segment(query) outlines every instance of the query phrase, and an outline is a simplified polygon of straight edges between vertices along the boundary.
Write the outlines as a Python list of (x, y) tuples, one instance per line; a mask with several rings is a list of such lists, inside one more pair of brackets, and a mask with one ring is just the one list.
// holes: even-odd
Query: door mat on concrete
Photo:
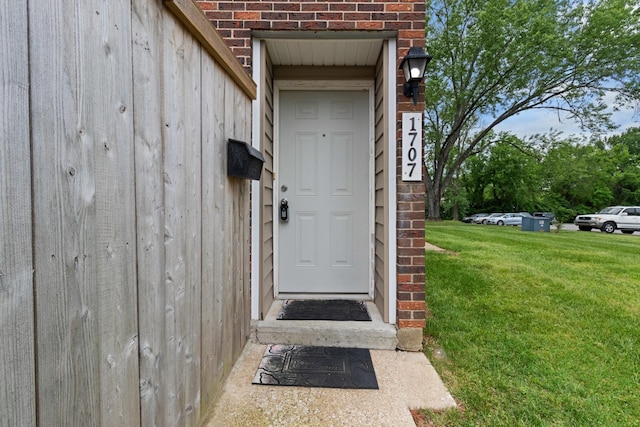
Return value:
[(369, 349), (282, 345), (268, 345), (252, 384), (269, 385), (336, 388), (347, 389), (379, 389)]
[(277, 317), (278, 320), (320, 320), (343, 321), (371, 321), (365, 303), (361, 301), (345, 300), (285, 300), (281, 310)]

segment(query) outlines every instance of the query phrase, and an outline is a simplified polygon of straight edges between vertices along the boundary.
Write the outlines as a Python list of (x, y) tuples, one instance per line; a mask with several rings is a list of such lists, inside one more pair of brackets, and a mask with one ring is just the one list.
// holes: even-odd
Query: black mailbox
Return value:
[(227, 175), (237, 177), (255, 180), (260, 180), (261, 173), (264, 161), (262, 153), (245, 142), (233, 139), (229, 139), (228, 146), (228, 165)]

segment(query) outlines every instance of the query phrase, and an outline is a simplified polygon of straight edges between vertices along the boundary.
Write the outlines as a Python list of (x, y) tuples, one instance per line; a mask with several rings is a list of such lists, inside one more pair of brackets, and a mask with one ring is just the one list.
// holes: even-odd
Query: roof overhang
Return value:
[(344, 67), (375, 66), (381, 52), (384, 40), (395, 37), (397, 33), (392, 31), (252, 31), (253, 37), (264, 40), (270, 57), (274, 66), (305, 66)]

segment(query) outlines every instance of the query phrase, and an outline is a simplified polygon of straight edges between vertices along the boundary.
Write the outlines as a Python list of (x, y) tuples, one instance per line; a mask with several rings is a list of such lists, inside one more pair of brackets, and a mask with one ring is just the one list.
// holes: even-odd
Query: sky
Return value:
[[(549, 110), (531, 110), (510, 118), (496, 127), (496, 131), (507, 131), (516, 135), (521, 138), (536, 134), (547, 133), (552, 129), (563, 132), (562, 136), (567, 137), (571, 135), (582, 135), (583, 133), (578, 124), (571, 120), (559, 117), (557, 112)], [(620, 127), (607, 135), (619, 134), (631, 127), (640, 127), (640, 105), (637, 109), (629, 108), (616, 111), (612, 113), (612, 121)]]

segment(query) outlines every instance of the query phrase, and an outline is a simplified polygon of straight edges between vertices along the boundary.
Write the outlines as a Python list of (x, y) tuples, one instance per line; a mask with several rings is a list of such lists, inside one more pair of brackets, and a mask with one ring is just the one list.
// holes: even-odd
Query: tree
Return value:
[(492, 132), (497, 125), (522, 112), (534, 109), (552, 109), (566, 113), (590, 130), (609, 126), (603, 98), (607, 92), (616, 92), (620, 103), (629, 103), (640, 98), (640, 9), (634, 0), (433, 0), (428, 3), (426, 32), (429, 49), (434, 58), (429, 67), (425, 84), (426, 113), (425, 128), (425, 151), (427, 206), (429, 219), (440, 219), (440, 205), (443, 194), (454, 178), (456, 171), (472, 156), (482, 152), (499, 139)]
[(626, 146), (629, 152), (637, 166), (640, 166), (640, 127), (636, 127), (634, 128), (630, 128), (621, 134), (612, 136), (608, 138), (604, 141), (605, 145), (609, 147), (614, 147), (620, 145)]
[(515, 212), (524, 211), (533, 212), (539, 205), (538, 199), (541, 192), (543, 183), (540, 170), (540, 156), (524, 148), (521, 140), (513, 135), (506, 135), (500, 141), (493, 145), (484, 153), (471, 159), (467, 167), (468, 171), (463, 180), (465, 184), (467, 194), (469, 194), (475, 208), (488, 212)]
[(573, 210), (577, 213), (592, 213), (610, 204), (614, 201), (611, 189), (616, 163), (606, 150), (599, 148), (593, 144), (586, 144), (569, 139), (569, 140), (554, 141), (548, 150), (542, 164), (543, 178), (545, 185), (545, 193), (543, 197), (547, 206), (554, 212), (563, 208)]
[(604, 141), (604, 146), (610, 150), (611, 157), (615, 158), (617, 166), (614, 175), (613, 193), (616, 203), (621, 204), (640, 204), (640, 128), (632, 128), (619, 135), (612, 136)]

